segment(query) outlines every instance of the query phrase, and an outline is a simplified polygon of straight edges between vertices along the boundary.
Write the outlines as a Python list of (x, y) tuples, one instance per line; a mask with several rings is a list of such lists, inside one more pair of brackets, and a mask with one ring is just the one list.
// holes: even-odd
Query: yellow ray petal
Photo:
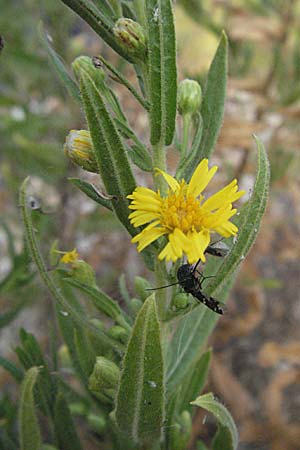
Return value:
[(179, 187), (180, 186), (178, 182), (175, 178), (163, 171), (157, 168), (155, 168), (155, 172), (156, 170), (157, 174), (159, 174), (163, 176), (165, 180), (168, 184), (170, 186), (171, 190), (175, 192)]
[[(130, 222), (135, 226), (133, 227), (138, 227), (150, 222), (151, 222), (156, 219), (159, 218), (159, 214), (153, 213), (142, 213), (139, 211), (135, 211), (135, 212), (129, 215)], [(136, 213), (137, 213), (136, 216), (134, 216), (132, 215)]]
[(155, 228), (151, 228), (145, 229), (140, 233), (133, 238), (132, 238), (131, 242), (135, 243), (138, 242), (138, 246), (137, 248), (139, 252), (140, 252), (154, 241), (164, 234), (166, 234), (166, 230), (164, 228), (158, 227), (153, 227)]
[(203, 159), (197, 167), (193, 174), (187, 189), (187, 194), (190, 194), (196, 197), (203, 191), (211, 179), (217, 171), (217, 166), (213, 166), (212, 168), (208, 170), (208, 159)]

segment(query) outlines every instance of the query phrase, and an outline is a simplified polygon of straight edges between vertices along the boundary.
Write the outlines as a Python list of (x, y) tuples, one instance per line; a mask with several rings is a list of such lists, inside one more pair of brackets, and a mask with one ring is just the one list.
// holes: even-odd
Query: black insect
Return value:
[(184, 264), (178, 268), (177, 275), (178, 284), (183, 288), (185, 292), (192, 295), (198, 302), (203, 303), (207, 307), (213, 311), (218, 314), (224, 314), (224, 312), (220, 305), (220, 302), (213, 298), (214, 297), (209, 297), (202, 292), (202, 287), (203, 281), (207, 278), (201, 272), (197, 271), (197, 267), (200, 261), (199, 259), (195, 266), (188, 264)]

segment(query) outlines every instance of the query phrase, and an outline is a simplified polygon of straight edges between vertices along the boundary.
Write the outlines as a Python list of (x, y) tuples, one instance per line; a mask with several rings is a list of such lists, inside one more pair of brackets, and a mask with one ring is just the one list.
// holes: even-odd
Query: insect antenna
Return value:
[(179, 282), (175, 282), (173, 283), (172, 283), (168, 285), (161, 286), (156, 288), (146, 288), (147, 291), (157, 290), (160, 289), (165, 288), (176, 285), (180, 284)]

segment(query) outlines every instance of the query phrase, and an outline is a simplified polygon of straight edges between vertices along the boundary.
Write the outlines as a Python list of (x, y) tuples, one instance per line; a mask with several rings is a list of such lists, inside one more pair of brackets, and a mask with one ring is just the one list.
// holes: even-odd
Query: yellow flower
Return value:
[(168, 242), (159, 254), (159, 260), (175, 261), (185, 255), (189, 263), (193, 264), (199, 259), (205, 262), (205, 251), (210, 242), (210, 233), (215, 232), (224, 237), (229, 237), (237, 234), (238, 229), (229, 219), (238, 211), (232, 208), (232, 203), (244, 195), (244, 191), (239, 191), (236, 179), (206, 200), (202, 193), (217, 170), (217, 166), (208, 169), (208, 159), (203, 159), (197, 167), (188, 184), (183, 178), (180, 182), (160, 169), (156, 169), (158, 174), (162, 175), (169, 186), (167, 197), (162, 197), (159, 192), (155, 192), (145, 187), (137, 187), (133, 193), (127, 197), (132, 201), (128, 208), (134, 210), (129, 216), (131, 223), (136, 227), (148, 224), (143, 230), (132, 239), (132, 243), (139, 243), (137, 248), (139, 252), (163, 235), (167, 235)]
[(64, 253), (64, 255), (60, 258), (60, 262), (63, 263), (67, 264), (69, 263), (73, 263), (79, 260), (79, 255), (75, 247), (72, 251), (66, 252), (58, 252), (60, 253)]

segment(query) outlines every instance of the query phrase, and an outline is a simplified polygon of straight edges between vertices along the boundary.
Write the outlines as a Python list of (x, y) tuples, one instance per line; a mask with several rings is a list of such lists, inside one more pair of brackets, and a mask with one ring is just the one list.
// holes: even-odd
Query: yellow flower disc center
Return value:
[(173, 193), (169, 193), (162, 203), (161, 218), (161, 224), (170, 230), (178, 228), (184, 233), (195, 230), (199, 232), (202, 227), (201, 225), (202, 219), (201, 200), (192, 195), (186, 195), (184, 191), (186, 191), (185, 186), (182, 185), (179, 190)]

